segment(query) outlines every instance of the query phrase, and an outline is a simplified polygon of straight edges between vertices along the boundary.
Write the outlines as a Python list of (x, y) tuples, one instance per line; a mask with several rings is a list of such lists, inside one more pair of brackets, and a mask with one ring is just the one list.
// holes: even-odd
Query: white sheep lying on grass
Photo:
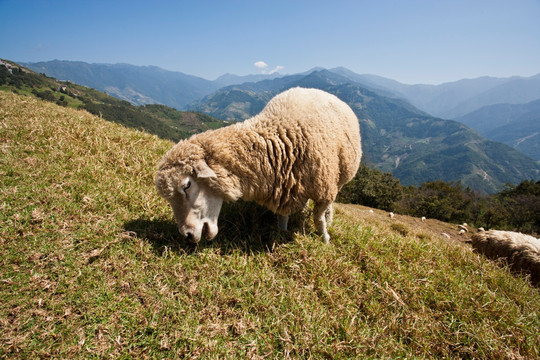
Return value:
[(477, 233), (472, 236), (472, 245), (474, 249), (490, 258), (506, 258), (512, 269), (516, 271), (525, 270), (531, 272), (531, 279), (533, 283), (540, 283), (540, 240), (531, 236), (516, 232), (506, 231), (491, 230)]
[(278, 226), (286, 231), (289, 215), (303, 208), (310, 198), (314, 201), (313, 217), (317, 230), (328, 243), (327, 220), (331, 223), (332, 205), (340, 188), (354, 177), (358, 169), (362, 153), (358, 120), (351, 108), (335, 96), (320, 90), (295, 88), (284, 92), (273, 98), (259, 114), (248, 120), (224, 128), (195, 135), (176, 144), (161, 160), (155, 181), (158, 192), (171, 204), (180, 233), (196, 243), (204, 235), (211, 240), (218, 232), (217, 220), (223, 201), (235, 201), (239, 199), (258, 202), (278, 214)]

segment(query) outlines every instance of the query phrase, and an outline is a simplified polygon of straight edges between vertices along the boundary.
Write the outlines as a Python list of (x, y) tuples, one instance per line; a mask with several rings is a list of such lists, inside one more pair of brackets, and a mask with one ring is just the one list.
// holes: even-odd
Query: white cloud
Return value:
[(278, 72), (283, 69), (284, 69), (284, 66), (279, 65), (274, 68), (270, 70), (266, 69), (268, 68), (268, 64), (263, 61), (258, 61), (254, 63), (254, 66), (259, 69), (259, 71), (263, 74), (272, 74)]
[(272, 70), (268, 72), (268, 74), (272, 74), (280, 71), (280, 70), (284, 69), (284, 66), (279, 65), (277, 66)]
[(268, 68), (268, 63), (267, 65), (264, 61), (258, 61), (254, 63), (254, 66), (258, 68), (259, 69), (264, 70), (267, 66)]

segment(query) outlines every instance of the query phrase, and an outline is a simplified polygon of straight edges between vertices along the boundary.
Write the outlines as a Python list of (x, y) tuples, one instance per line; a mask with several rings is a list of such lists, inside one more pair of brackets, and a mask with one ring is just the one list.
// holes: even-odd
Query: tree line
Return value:
[(413, 186), (405, 187), (389, 173), (385, 173), (362, 164), (358, 172), (352, 181), (345, 185), (338, 196), (338, 201), (362, 205), (411, 216), (432, 218), (447, 222), (458, 223), (466, 222), (474, 226), (489, 229), (502, 229), (534, 234), (540, 234), (540, 181), (524, 180), (518, 185), (506, 184), (505, 188), (498, 193), (490, 195), (482, 194), (465, 187), (459, 182), (445, 182), (441, 180), (426, 182), (417, 187)]

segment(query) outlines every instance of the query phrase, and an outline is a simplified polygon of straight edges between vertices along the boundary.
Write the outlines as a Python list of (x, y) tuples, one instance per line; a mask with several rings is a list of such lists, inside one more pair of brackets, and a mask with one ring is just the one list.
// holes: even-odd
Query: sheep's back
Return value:
[(528, 235), (516, 232), (492, 230), (478, 233), (472, 236), (472, 245), (475, 250), (492, 259), (502, 258), (506, 258), (512, 269), (517, 271), (524, 270), (530, 271), (532, 283), (538, 283), (540, 280), (540, 240)]
[(264, 136), (270, 138), (277, 134), (280, 142), (284, 144), (289, 155), (301, 154), (302, 159), (312, 169), (317, 170), (318, 174), (310, 174), (319, 177), (327, 175), (340, 187), (354, 177), (357, 171), (362, 153), (358, 119), (349, 106), (335, 96), (320, 90), (315, 89), (293, 88), (278, 95), (272, 99), (259, 115), (247, 121), (249, 125), (257, 129)]

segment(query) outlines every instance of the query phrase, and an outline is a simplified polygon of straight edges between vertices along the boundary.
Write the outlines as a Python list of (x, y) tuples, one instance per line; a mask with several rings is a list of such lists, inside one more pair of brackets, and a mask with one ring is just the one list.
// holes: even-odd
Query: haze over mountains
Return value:
[[(417, 184), (430, 180), (460, 181), (471, 188), (491, 192), (499, 191), (506, 182), (517, 183), (524, 179), (538, 179), (540, 175), (540, 164), (507, 145), (487, 140), (469, 127), (475, 128), (481, 124), (490, 123), (490, 116), (479, 122), (480, 116), (466, 117), (472, 111), (480, 111), (484, 106), (502, 103), (523, 104), (540, 98), (540, 75), (527, 78), (479, 78), (438, 85), (407, 85), (374, 75), (360, 75), (344, 68), (326, 69), (316, 68), (305, 73), (285, 76), (277, 74), (242, 77), (228, 74), (212, 81), (181, 73), (168, 71), (155, 67), (139, 67), (122, 64), (89, 64), (76, 62), (55, 61), (25, 65), (35, 71), (96, 88), (137, 105), (155, 103), (160, 103), (180, 109), (196, 110), (224, 120), (240, 121), (258, 113), (272, 96), (290, 87), (298, 86), (319, 88), (335, 94), (351, 106), (360, 120), (365, 156), (364, 160), (385, 171), (392, 172), (404, 185)], [(488, 130), (476, 129), (486, 137), (491, 136), (523, 151), (537, 160), (538, 137), (531, 136), (538, 122), (527, 115), (520, 119), (520, 131), (509, 139), (503, 138), (494, 129), (514, 124), (514, 115), (509, 115), (511, 120), (487, 126)], [(452, 117), (458, 118), (469, 126), (456, 121), (442, 119)], [(536, 114), (533, 108), (529, 113)]]
[(471, 127), (487, 138), (507, 144), (521, 151), (527, 155), (537, 160), (540, 160), (540, 100), (536, 100), (525, 104), (500, 104), (483, 107), (475, 111), (456, 119)]

